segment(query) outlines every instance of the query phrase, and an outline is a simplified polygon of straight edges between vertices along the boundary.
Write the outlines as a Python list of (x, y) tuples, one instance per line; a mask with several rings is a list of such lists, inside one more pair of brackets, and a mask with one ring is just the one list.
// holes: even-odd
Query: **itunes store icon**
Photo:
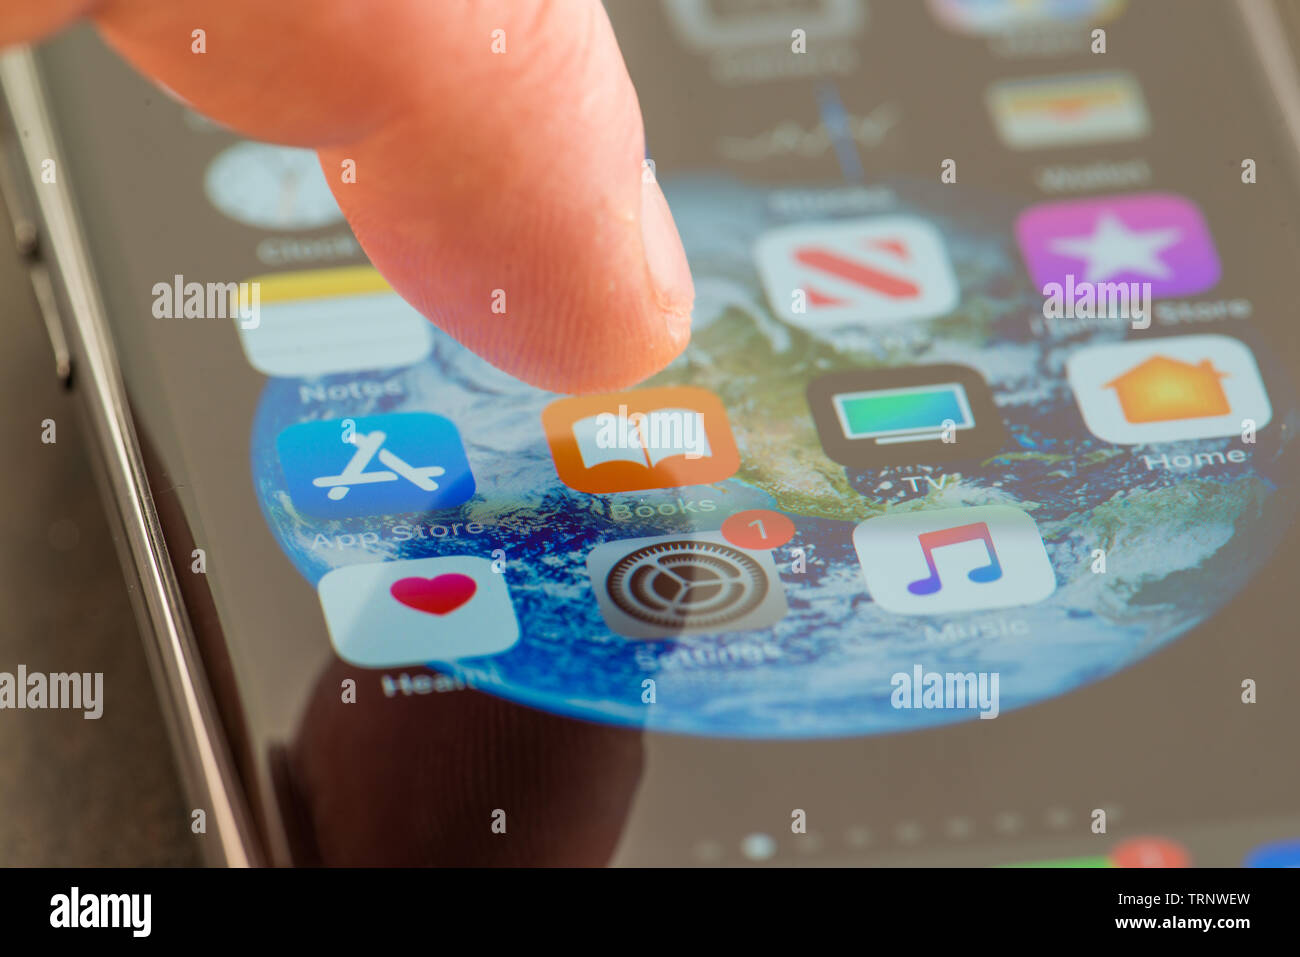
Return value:
[(1049, 597), (1056, 589), (1056, 577), (1033, 518), (1018, 508), (996, 505), (889, 514), (868, 519), (857, 526), (852, 537), (873, 600), (890, 612), (913, 615), (948, 613), (1032, 604)]

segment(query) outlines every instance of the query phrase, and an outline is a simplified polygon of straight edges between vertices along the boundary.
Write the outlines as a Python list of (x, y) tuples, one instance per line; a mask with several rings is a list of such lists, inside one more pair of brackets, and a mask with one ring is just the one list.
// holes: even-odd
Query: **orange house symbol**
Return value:
[(1134, 423), (1162, 422), (1227, 415), (1232, 410), (1220, 380), (1228, 375), (1215, 369), (1210, 359), (1189, 363), (1162, 356), (1154, 356), (1106, 383), (1104, 388), (1114, 388), (1127, 422)]

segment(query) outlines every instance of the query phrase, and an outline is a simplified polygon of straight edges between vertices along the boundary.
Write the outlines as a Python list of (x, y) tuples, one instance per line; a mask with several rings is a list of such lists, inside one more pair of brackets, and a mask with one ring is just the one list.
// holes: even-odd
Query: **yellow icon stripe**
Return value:
[(261, 303), (268, 303), (389, 292), (393, 289), (373, 266), (361, 265), (328, 269), (301, 271), (271, 274), (255, 277), (251, 281), (259, 283)]

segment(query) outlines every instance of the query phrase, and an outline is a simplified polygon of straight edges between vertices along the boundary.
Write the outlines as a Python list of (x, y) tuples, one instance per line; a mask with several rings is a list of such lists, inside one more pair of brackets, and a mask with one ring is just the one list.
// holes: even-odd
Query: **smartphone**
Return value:
[(622, 394), (559, 396), (512, 379), (440, 332), (391, 291), (351, 234), (313, 152), (241, 139), (146, 82), (82, 27), (1, 62), (16, 217), (95, 436), (102, 483), (210, 860), (232, 864), (392, 864), (1294, 866), (1300, 859), (1300, 769), (1293, 757), (1300, 658), (1291, 599), (1300, 562), (1294, 263), (1300, 258), (1300, 90), (1279, 9), (1265, 0), (670, 0), (606, 3), (641, 99), (652, 175), (671, 202), (698, 290), (690, 347), (663, 372)]

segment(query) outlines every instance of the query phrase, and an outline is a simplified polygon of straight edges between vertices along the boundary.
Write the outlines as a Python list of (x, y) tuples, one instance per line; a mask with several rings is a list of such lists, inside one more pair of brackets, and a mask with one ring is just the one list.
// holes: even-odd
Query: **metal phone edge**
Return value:
[(1300, 73), (1293, 50), (1285, 38), (1290, 28), (1282, 21), (1276, 4), (1280, 0), (1235, 0), (1238, 16), (1246, 30), (1251, 44), (1259, 55), (1264, 77), (1282, 115), (1293, 150), (1292, 159), (1293, 174), (1300, 175)]
[[(42, 249), (69, 306), (64, 332), (81, 346), (76, 373), (77, 385), (97, 439), (103, 475), (111, 487), (120, 531), (140, 586), (137, 607), (143, 614), (151, 660), (161, 672), (171, 717), (169, 732), (191, 799), (200, 799), (209, 811), (207, 835), (217, 842), (203, 841), (204, 857), (213, 863), (242, 868), (262, 863), (258, 840), (170, 560), (152, 497), (116, 354), (75, 205), (63, 179), (40, 183), (30, 191), (44, 233)], [(34, 56), (29, 48), (21, 47), (0, 54), (0, 86), (10, 112), (29, 180), (44, 159), (55, 159), (55, 169), (65, 169)]]

